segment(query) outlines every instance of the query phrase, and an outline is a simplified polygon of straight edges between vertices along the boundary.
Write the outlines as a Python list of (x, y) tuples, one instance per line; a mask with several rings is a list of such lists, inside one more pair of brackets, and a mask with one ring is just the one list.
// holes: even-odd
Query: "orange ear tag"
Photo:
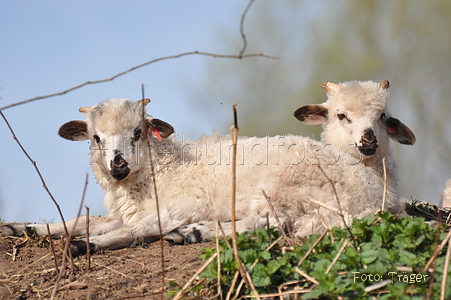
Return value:
[(157, 138), (160, 143), (162, 140), (162, 138), (157, 128), (152, 128), (152, 130)]

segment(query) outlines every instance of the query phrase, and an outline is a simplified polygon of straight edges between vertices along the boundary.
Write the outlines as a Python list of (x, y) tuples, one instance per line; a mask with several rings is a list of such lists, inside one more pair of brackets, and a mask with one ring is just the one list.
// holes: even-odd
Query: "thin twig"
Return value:
[(0, 113), (11, 133), (13, 137), (13, 138), (17, 143), (22, 151), (34, 167), (40, 179), (44, 189), (46, 190), (47, 194), (48, 194), (55, 205), (61, 218), (64, 228), (67, 237), (69, 234), (64, 218), (64, 217), (59, 205), (48, 188), (42, 175), (38, 167), (37, 166), (36, 161), (33, 160), (22, 145), (17, 137), (14, 132), (8, 121), (1, 110), (0, 108)]
[(446, 283), (449, 266), (451, 255), (451, 239), (448, 239), (448, 248), (446, 254), (445, 263), (444, 267), (442, 280), (441, 287), (441, 298), (439, 299), (444, 300), (445, 298), (445, 296), (447, 287)]
[(101, 264), (94, 261), (93, 263), (98, 266), (101, 267), (105, 268), (114, 272), (126, 278), (131, 279), (135, 279), (135, 278), (123, 273), (108, 266), (104, 265)]
[(341, 212), (338, 210), (325, 204), (318, 201), (312, 198), (309, 198), (309, 201), (316, 204), (333, 212), (339, 215), (341, 215)]
[(313, 250), (326, 235), (329, 230), (325, 230), (321, 236), (319, 237), (318, 238), (315, 242), (306, 253), (302, 259), (298, 262), (297, 267), (300, 267), (305, 260), (310, 254)]
[[(230, 298), (232, 294), (236, 284), (238, 280), (239, 274), (238, 270), (237, 272), (235, 272), (233, 279), (226, 296), (226, 300), (230, 300)], [(233, 299), (236, 299), (238, 297), (239, 291), (241, 288), (242, 282), (240, 282), (240, 284), (237, 290)]]
[(331, 263), (328, 267), (325, 272), (325, 274), (328, 274), (331, 269), (336, 262), (346, 246), (349, 244), (349, 240), (347, 239), (346, 239), (338, 252), (334, 258)]
[(354, 246), (356, 250), (357, 248), (356, 239), (355, 239), (351, 229), (347, 223), (344, 215), (343, 212), (339, 198), (338, 193), (335, 187), (335, 184), (325, 172), (318, 161), (318, 166), (320, 170), (332, 186), (337, 202), (337, 203), (339, 210), (340, 213), (339, 214), (342, 219), (343, 222), (350, 235), (351, 238), (354, 243)]
[[(242, 279), (239, 284), (237, 288), (233, 299), (237, 299), (238, 297), (244, 282), (244, 280)], [(270, 251), (276, 244), (280, 242), (280, 241), (283, 237), (282, 236), (277, 239), (264, 250), (266, 251)], [(249, 268), (249, 272), (253, 270), (253, 269), (257, 264), (259, 260), (257, 258)], [(230, 288), (229, 292), (234, 289), (234, 285), (231, 285)], [(239, 273), (240, 272), (236, 272), (236, 277)]]
[(381, 209), (383, 211), (385, 210), (385, 206), (387, 190), (387, 177), (386, 162), (386, 158), (385, 156), (382, 160), (383, 168), (383, 177), (384, 181), (383, 192), (382, 204)]
[(242, 15), (240, 25), (240, 32), (243, 42), (243, 46), (239, 54), (239, 58), (242, 58), (245, 51), (247, 47), (247, 41), (244, 32), (244, 21), (250, 7), (254, 1), (255, 0), (251, 0), (248, 4), (245, 10)]
[(295, 269), (298, 274), (299, 272), (299, 274), (307, 279), (317, 285), (319, 285), (319, 282), (317, 280), (306, 273), (302, 271), (302, 270), (297, 267)]
[(47, 231), (48, 233), (50, 246), (52, 255), (53, 255), (54, 265), (55, 263), (55, 270), (57, 276), (59, 274), (58, 263), (54, 248), (53, 242), (49, 226), (50, 225), (46, 222)]
[(57, 279), (52, 293), (51, 299), (54, 299), (58, 290), (59, 283), (66, 269), (66, 257), (69, 256), (73, 269), (77, 268), (76, 267), (73, 261), (73, 258), (70, 249), (69, 245), (78, 222), (80, 216), (84, 201), (86, 193), (88, 182), (89, 174), (87, 173), (85, 178), (85, 182), (81, 199), (80, 204), (74, 224), (70, 233), (66, 240), (63, 253), (62, 265)]
[[(157, 190), (157, 186), (155, 174), (154, 163), (152, 157), (152, 150), (150, 141), (147, 135), (148, 128), (146, 128), (145, 115), (145, 108), (146, 102), (142, 100), (142, 125), (143, 127), (142, 132), (144, 132), (143, 139), (146, 141), (148, 150), (149, 161), (152, 180), (153, 186), (153, 190), (155, 198), (157, 217), (157, 221), (159, 230), (161, 259), (161, 265), (162, 287), (160, 297), (160, 299), (164, 300), (165, 273), (164, 255), (164, 244), (161, 223), (160, 211), (158, 195)], [(143, 84), (141, 85), (142, 91), (142, 99), (145, 99), (144, 94), (144, 89), (145, 85)]]
[(204, 264), (200, 269), (196, 271), (196, 272), (190, 279), (176, 295), (173, 299), (173, 300), (177, 300), (182, 298), (183, 295), (186, 291), (192, 284), (196, 279), (199, 274), (215, 259), (218, 254), (219, 253), (214, 253)]
[(426, 265), (423, 269), (424, 272), (426, 272), (434, 261), (435, 261), (438, 256), (439, 253), (444, 247), (450, 238), (451, 236), (451, 229), (443, 240), (441, 244), (435, 250), (433, 255), (430, 259)]
[(90, 230), (89, 226), (90, 222), (90, 217), (89, 219), (90, 213), (90, 208), (86, 206), (85, 205), (86, 213), (86, 238), (87, 256), (87, 270), (89, 271), (91, 268), (91, 251), (89, 243), (90, 233), (89, 235)]
[(263, 57), (273, 59), (278, 59), (278, 57), (269, 56), (264, 54), (249, 54), (240, 56), (234, 55), (227, 55), (217, 54), (205, 52), (195, 51), (175, 55), (157, 58), (131, 68), (127, 70), (117, 74), (111, 77), (104, 79), (92, 81), (88, 81), (79, 85), (73, 87), (63, 91), (43, 96), (36, 97), (26, 100), (14, 103), (0, 108), (0, 111), (13, 107), (31, 102), (48, 98), (58, 96), (64, 95), (75, 90), (83, 87), (87, 85), (102, 83), (114, 80), (115, 79), (130, 72), (148, 65), (160, 61), (170, 59), (174, 59), (190, 55), (199, 55), (208, 56), (216, 58), (236, 58), (240, 59), (242, 58), (259, 57)]
[(270, 198), (263, 189), (262, 192), (267, 201), (270, 208), (276, 221), (278, 225), (278, 227), (282, 234), (286, 242), (291, 246), (292, 244), (290, 240), (288, 238), (284, 231), (281, 223), (275, 211)]
[[(223, 299), (222, 291), (221, 286), (221, 263), (220, 256), (219, 254), (217, 257), (217, 279), (218, 291), (218, 295), (219, 295), (221, 300)], [(215, 241), (216, 245), (216, 251), (218, 254), (220, 253), (219, 236), (219, 227), (220, 225), (219, 220), (216, 220), (215, 224), (216, 224), (215, 228), (216, 232), (215, 231), (216, 239)]]
[(391, 283), (392, 283), (392, 281), (391, 279), (387, 279), (387, 280), (382, 281), (378, 283), (368, 286), (364, 288), (365, 292), (369, 293), (370, 292), (374, 290), (376, 290), (385, 286)]
[(232, 186), (231, 209), (231, 215), (232, 235), (231, 233), (233, 250), (236, 263), (237, 263), (238, 269), (242, 277), (253, 292), (257, 299), (260, 300), (260, 298), (256, 289), (252, 282), (252, 279), (249, 274), (245, 269), (241, 261), (238, 253), (238, 249), (236, 235), (236, 217), (235, 213), (236, 199), (236, 164), (237, 152), (238, 132), (239, 130), (237, 116), (237, 110), (236, 103), (233, 103), (233, 109), (234, 123), (231, 128), (232, 142)]

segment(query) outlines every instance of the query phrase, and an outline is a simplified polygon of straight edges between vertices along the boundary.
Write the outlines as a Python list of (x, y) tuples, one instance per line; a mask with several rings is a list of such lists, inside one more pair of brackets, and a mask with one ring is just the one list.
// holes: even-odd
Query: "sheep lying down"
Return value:
[[(354, 217), (360, 218), (380, 209), (384, 195), (383, 186), (382, 158), (386, 157), (387, 175), (386, 209), (395, 214), (404, 212), (397, 188), (396, 165), (387, 138), (406, 144), (414, 144), (415, 137), (408, 127), (390, 115), (386, 107), (386, 91), (389, 82), (378, 83), (370, 82), (326, 83), (322, 85), (328, 92), (328, 101), (320, 105), (306, 105), (295, 112), (295, 117), (306, 124), (323, 124), (322, 141), (293, 135), (257, 138), (240, 137), (237, 144), (237, 156), (236, 229), (240, 232), (261, 228), (267, 225), (277, 226), (275, 213), (285, 229), (297, 236), (319, 233), (334, 226), (344, 226), (343, 219), (337, 214), (341, 210), (348, 225)], [(91, 140), (90, 154), (93, 171), (105, 194), (104, 203), (108, 210), (108, 217), (90, 217), (90, 246), (93, 250), (122, 248), (145, 241), (160, 238), (156, 202), (158, 197), (161, 228), (164, 239), (179, 243), (191, 243), (205, 241), (215, 235), (215, 220), (219, 221), (226, 234), (231, 234), (231, 193), (232, 179), (231, 166), (232, 145), (231, 138), (214, 133), (194, 141), (181, 139), (170, 124), (152, 117), (144, 112), (147, 100), (110, 99), (95, 106), (79, 109), (85, 116), (85, 121), (70, 121), (60, 128), (59, 133), (63, 138), (76, 141)], [(19, 235), (24, 231), (33, 229), (38, 234), (48, 234), (44, 224), (11, 224), (0, 227), (1, 235)], [(50, 224), (51, 235), (55, 237), (64, 234), (62, 223)], [(85, 235), (85, 218), (81, 216), (75, 228), (75, 235)], [(78, 254), (86, 251), (86, 242), (74, 241), (72, 245)], [(267, 194), (274, 208), (273, 213), (262, 191)], [(67, 222), (68, 228), (72, 228), (75, 218)], [(157, 198), (154, 188), (156, 182)]]

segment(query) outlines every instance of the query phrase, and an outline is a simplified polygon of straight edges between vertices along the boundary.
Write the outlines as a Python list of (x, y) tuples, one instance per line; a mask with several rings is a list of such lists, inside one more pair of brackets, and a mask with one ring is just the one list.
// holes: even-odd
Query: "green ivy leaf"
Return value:
[(367, 265), (375, 261), (379, 256), (379, 251), (375, 250), (367, 250), (361, 253), (361, 262), (365, 265)]

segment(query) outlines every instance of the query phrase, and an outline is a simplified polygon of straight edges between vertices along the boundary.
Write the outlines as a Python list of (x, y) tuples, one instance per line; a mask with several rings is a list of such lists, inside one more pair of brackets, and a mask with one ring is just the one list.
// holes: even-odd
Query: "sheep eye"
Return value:
[(381, 120), (385, 120), (386, 118), (386, 117), (385, 113), (382, 113), (380, 118)]
[(342, 120), (347, 119), (346, 115), (344, 114), (338, 114), (337, 116), (339, 120)]
[(101, 141), (100, 137), (98, 135), (94, 135), (93, 138), (97, 143), (100, 143)]
[(134, 141), (138, 141), (140, 139), (142, 131), (141, 129), (136, 129), (134, 133), (133, 141), (134, 139)]

